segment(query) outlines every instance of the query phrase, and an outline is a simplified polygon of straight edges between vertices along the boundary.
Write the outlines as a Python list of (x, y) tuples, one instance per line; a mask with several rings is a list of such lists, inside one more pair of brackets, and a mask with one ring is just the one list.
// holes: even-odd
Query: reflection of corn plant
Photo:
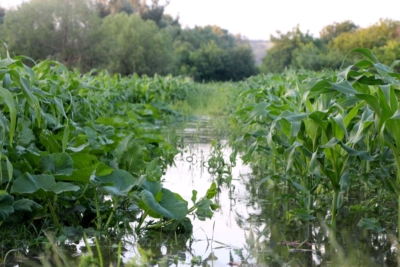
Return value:
[[(224, 157), (223, 146), (219, 140), (212, 140), (212, 146), (211, 151), (207, 161), (207, 169), (208, 171), (216, 181), (219, 189), (220, 187), (225, 185), (226, 187), (230, 188), (232, 179), (232, 168), (234, 163), (232, 159), (230, 159), (231, 163), (228, 163)], [(235, 154), (231, 157), (235, 158)]]
[[(313, 219), (313, 196), (320, 184), (331, 190), (333, 194), (330, 214), (332, 227), (335, 228), (338, 210), (343, 204), (344, 193), (349, 189), (351, 180), (355, 180), (359, 174), (385, 172), (386, 176), (382, 178), (391, 191), (400, 196), (400, 176), (396, 170), (398, 179), (392, 179), (393, 162), (382, 155), (388, 155), (388, 151), (392, 151), (396, 169), (400, 171), (400, 151), (399, 95), (397, 91), (400, 87), (399, 74), (393, 72), (393, 66), (389, 67), (382, 65), (368, 49), (356, 49), (353, 51), (362, 53), (366, 58), (336, 75), (314, 79), (288, 73), (284, 76), (268, 76), (255, 83), (247, 82), (247, 87), (236, 102), (240, 108), (234, 116), (234, 121), (243, 123), (242, 128), (247, 130), (241, 137), (252, 141), (244, 157), (245, 161), (252, 161), (254, 153), (261, 153), (268, 157), (269, 170), (281, 175), (297, 192), (295, 196), (302, 208), (290, 211), (289, 215), (305, 220)], [(282, 174), (281, 166), (285, 166)]]

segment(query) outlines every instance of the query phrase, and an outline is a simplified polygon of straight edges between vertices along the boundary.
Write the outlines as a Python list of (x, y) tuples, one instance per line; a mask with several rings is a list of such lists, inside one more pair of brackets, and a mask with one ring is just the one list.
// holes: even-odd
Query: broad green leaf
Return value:
[(211, 200), (203, 198), (197, 203), (196, 204), (196, 208), (197, 206), (196, 212), (195, 212), (198, 218), (198, 219), (203, 221), (207, 218), (211, 219), (213, 215), (213, 210), (212, 212), (211, 205), (213, 204)]
[(113, 172), (107, 175), (103, 176), (96, 176), (91, 179), (91, 183), (96, 186), (100, 185), (104, 185), (104, 189), (111, 195), (123, 196), (127, 196), (134, 186), (137, 179), (131, 175), (131, 174), (124, 170), (114, 170)]
[(53, 153), (53, 154), (46, 156), (42, 157), (39, 162), (39, 167), (42, 173), (57, 175), (71, 175), (74, 169), (74, 162), (70, 155), (66, 153)]
[(153, 214), (149, 213), (149, 215), (157, 218), (164, 217), (168, 219), (182, 219), (186, 217), (188, 211), (187, 202), (181, 200), (173, 193), (169, 190), (163, 188), (161, 192), (162, 192), (162, 199), (160, 203), (157, 202), (154, 196), (151, 192), (147, 190), (143, 190), (140, 194), (141, 200), (145, 206), (145, 211), (152, 211)]
[(72, 153), (74, 154), (70, 154), (70, 156), (72, 159), (74, 163), (74, 168), (79, 169), (90, 167), (99, 162), (99, 161), (95, 155), (83, 153)]
[(16, 139), (17, 144), (21, 146), (28, 147), (30, 143), (31, 143), (36, 140), (36, 138), (32, 130), (30, 129), (29, 124), (27, 121), (20, 121), (18, 122), (18, 126), (17, 141)]
[(116, 150), (116, 155), (118, 164), (120, 168), (125, 170), (133, 174), (138, 174), (144, 171), (145, 166), (143, 158), (143, 153), (141, 147), (137, 141), (133, 139), (133, 134), (126, 136), (123, 141), (121, 141)]
[(150, 162), (147, 167), (146, 170), (147, 179), (148, 179), (151, 181), (160, 181), (160, 179), (162, 175), (162, 171), (158, 163), (158, 160), (154, 160)]
[(142, 185), (143, 189), (145, 189), (149, 191), (155, 196), (160, 192), (162, 188), (162, 184), (158, 181), (153, 181), (145, 180)]
[(14, 213), (14, 209), (13, 204), (14, 200), (13, 196), (9, 195), (6, 191), (2, 190), (0, 190), (0, 222), (3, 221), (12, 214)]
[(33, 195), (41, 197), (47, 197), (56, 194), (60, 194), (64, 192), (75, 191), (79, 190), (79, 187), (69, 183), (61, 182), (56, 183), (53, 175), (32, 175), (28, 173), (24, 173), (24, 174), (16, 179), (13, 183), (11, 189), (11, 193), (16, 194), (24, 194)]
[(90, 181), (90, 177), (94, 174), (97, 176), (101, 176), (110, 174), (115, 170), (101, 162), (99, 162), (87, 167), (86, 167), (79, 169), (74, 169), (70, 175), (56, 175), (55, 178), (58, 181), (67, 181), (76, 182), (89, 183)]
[(34, 209), (42, 209), (43, 207), (39, 204), (34, 201), (27, 199), (19, 199), (21, 200), (14, 201), (13, 206), (15, 211), (27, 211), (31, 212), (33, 208)]
[(54, 134), (49, 131), (42, 131), (40, 135), (40, 143), (45, 147), (48, 152), (53, 153), (58, 153), (62, 152), (62, 147), (59, 143), (55, 138)]

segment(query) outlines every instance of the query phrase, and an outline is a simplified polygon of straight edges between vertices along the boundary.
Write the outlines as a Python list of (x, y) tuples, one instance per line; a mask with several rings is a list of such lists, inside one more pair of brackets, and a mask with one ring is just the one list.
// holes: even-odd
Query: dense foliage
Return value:
[(285, 68), (306, 69), (319, 71), (325, 69), (339, 69), (356, 61), (361, 58), (356, 55), (351, 55), (344, 60), (345, 57), (349, 51), (355, 48), (360, 47), (371, 49), (379, 60), (385, 64), (389, 65), (398, 58), (400, 46), (400, 21), (385, 20), (381, 20), (377, 23), (367, 28), (360, 28), (351, 21), (346, 21), (325, 26), (320, 33), (320, 38), (316, 38), (306, 33), (302, 33), (298, 27), (285, 34), (278, 32), (278, 36), (271, 36), (271, 40), (274, 45), (268, 52), (261, 65), (261, 71), (265, 73), (277, 73), (282, 72)]
[(157, 0), (150, 7), (141, 1), (127, 0), (110, 1), (54, 0), (33, 0), (22, 4), (14, 10), (8, 10), (5, 15), (0, 15), (5, 19), (0, 28), (0, 38), (9, 44), (10, 52), (27, 55), (36, 60), (52, 59), (60, 62), (70, 68), (78, 68), (84, 73), (94, 68), (107, 70), (112, 73), (119, 73), (125, 75), (136, 73), (140, 75), (169, 74), (190, 76), (199, 81), (225, 80), (240, 80), (248, 77), (256, 73), (255, 63), (252, 51), (248, 43), (239, 36), (235, 36), (216, 26), (210, 27), (197, 27), (193, 29), (182, 29), (177, 19), (163, 13), (165, 6), (159, 5)]
[[(286, 221), (313, 221), (319, 214), (323, 218), (329, 218), (333, 229), (335, 229), (337, 218), (350, 217), (358, 218), (359, 226), (381, 232), (380, 222), (393, 232), (400, 227), (400, 211), (397, 225), (395, 221), (400, 189), (400, 154), (399, 150), (400, 116), (399, 96), (400, 82), (400, 74), (394, 71), (395, 61), (390, 67), (380, 63), (371, 50), (359, 48), (352, 50), (365, 58), (337, 73), (322, 73), (288, 71), (280, 75), (257, 76), (241, 84), (243, 89), (234, 102), (235, 112), (231, 115), (234, 128), (240, 131), (234, 139), (234, 147), (243, 147), (245, 154), (243, 159), (257, 167), (263, 178), (259, 184), (268, 183), (283, 188), (276, 200), (286, 203)], [(365, 218), (364, 210), (369, 213), (370, 218)]]
[[(0, 171), (0, 237), (3, 246), (14, 242), (14, 235), (22, 231), (36, 235), (44, 234), (40, 229), (52, 229), (60, 234), (75, 234), (77, 228), (91, 228), (101, 233), (125, 231), (155, 229), (187, 235), (191, 233), (191, 222), (187, 215), (192, 214), (202, 220), (211, 217), (216, 206), (211, 200), (217, 192), (214, 183), (203, 198), (197, 198), (197, 192), (193, 192), (192, 206), (179, 195), (163, 187), (161, 180), (164, 171), (173, 161), (178, 151), (174, 144), (167, 142), (160, 133), (160, 124), (178, 116), (167, 104), (186, 99), (190, 88), (196, 91), (196, 85), (190, 79), (166, 77), (122, 77), (118, 75), (111, 76), (105, 72), (82, 75), (67, 70), (65, 66), (53, 61), (45, 61), (30, 68), (22, 63), (21, 58), (6, 57), (0, 60), (0, 141), (2, 145)], [(156, 220), (144, 220), (149, 216)]]

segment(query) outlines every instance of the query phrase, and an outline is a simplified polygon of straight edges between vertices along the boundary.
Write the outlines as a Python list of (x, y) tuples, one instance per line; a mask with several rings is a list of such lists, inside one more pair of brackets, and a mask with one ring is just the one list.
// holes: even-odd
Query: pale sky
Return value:
[[(399, 9), (400, 11), (400, 0), (337, 0), (331, 1), (319, 0), (211, 0), (170, 0), (170, 3), (165, 12), (174, 16), (179, 15), (181, 24), (188, 27), (212, 25), (217, 25), (227, 30), (233, 34), (240, 34), (252, 40), (260, 39), (263, 40), (268, 40), (271, 34), (275, 35), (277, 29), (285, 34), (298, 24), (302, 32), (308, 31), (315, 37), (319, 37), (319, 31), (325, 26), (337, 22), (341, 22), (345, 20), (351, 20), (356, 24), (362, 27), (366, 27), (378, 22), (380, 18), (388, 18), (396, 20), (400, 20)], [(25, 0), (0, 0), (0, 5), (8, 7), (17, 5)]]

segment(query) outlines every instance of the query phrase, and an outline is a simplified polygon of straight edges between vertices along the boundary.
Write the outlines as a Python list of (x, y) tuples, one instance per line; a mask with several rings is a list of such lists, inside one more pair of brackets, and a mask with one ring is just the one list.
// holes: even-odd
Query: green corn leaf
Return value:
[(287, 219), (290, 221), (294, 219), (306, 221), (310, 221), (315, 219), (315, 216), (311, 215), (307, 210), (303, 209), (294, 209), (296, 210), (292, 210), (288, 212), (287, 213)]
[(16, 122), (17, 112), (14, 100), (12, 95), (10, 91), (1, 87), (0, 88), (0, 95), (4, 100), (9, 110), (10, 115), (10, 119), (11, 123), (9, 129), (9, 140), (11, 146), (14, 137), (16, 125)]
[(336, 83), (332, 83), (332, 88), (344, 94), (353, 94), (353, 95), (358, 93), (351, 85), (348, 81), (341, 81), (343, 82)]
[(30, 83), (27, 79), (23, 77), (19, 77), (20, 81), (20, 86), (27, 101), (31, 107), (35, 110), (37, 118), (36, 116), (36, 118), (39, 126), (41, 125), (41, 114), (40, 105), (38, 99), (33, 95), (31, 91), (31, 87)]
[(365, 229), (372, 230), (378, 233), (380, 233), (384, 231), (384, 230), (376, 219), (372, 218), (374, 219), (362, 218), (364, 219), (361, 219), (357, 225), (357, 226), (361, 227)]
[(352, 53), (357, 52), (362, 54), (368, 60), (372, 63), (379, 63), (378, 59), (375, 56), (370, 49), (362, 48), (355, 48), (350, 51), (349, 54)]

